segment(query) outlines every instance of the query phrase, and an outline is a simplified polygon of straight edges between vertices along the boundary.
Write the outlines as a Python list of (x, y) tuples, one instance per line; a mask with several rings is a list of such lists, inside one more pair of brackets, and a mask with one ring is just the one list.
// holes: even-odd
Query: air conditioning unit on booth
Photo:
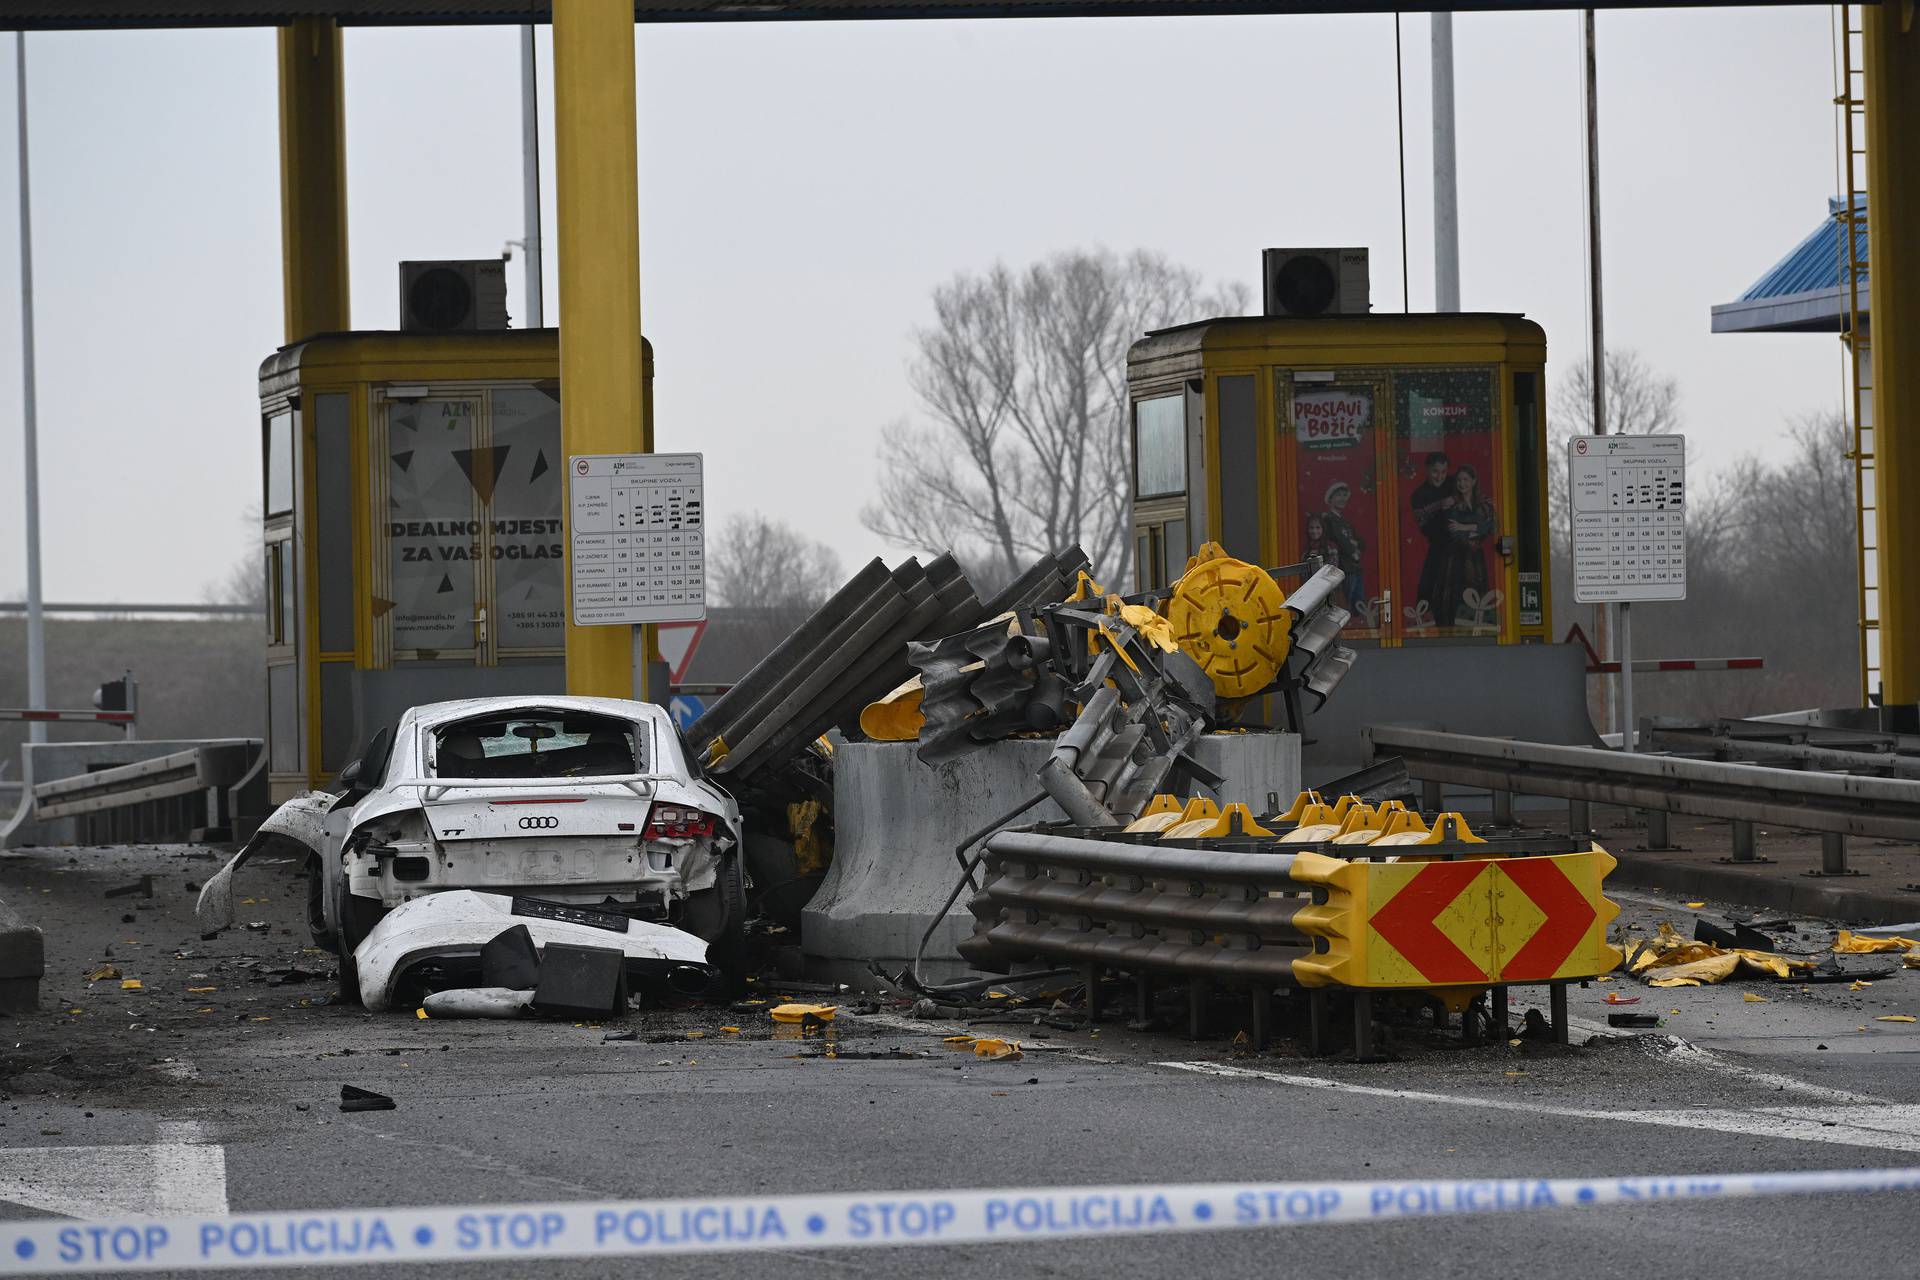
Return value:
[(409, 261), (400, 263), (400, 296), (401, 328), (406, 331), (445, 332), (499, 330), (508, 328), (504, 263), (498, 259), (438, 261)]
[(1365, 248), (1270, 248), (1263, 251), (1263, 314), (1270, 317), (1281, 316), (1311, 317), (1367, 314), (1370, 310), (1368, 252)]

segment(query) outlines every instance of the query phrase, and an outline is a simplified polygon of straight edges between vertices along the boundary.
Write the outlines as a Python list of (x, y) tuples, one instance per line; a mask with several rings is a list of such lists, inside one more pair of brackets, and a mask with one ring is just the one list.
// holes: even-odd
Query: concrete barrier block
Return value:
[[(959, 841), (1041, 790), (1035, 773), (1054, 748), (1051, 740), (1004, 740), (935, 767), (918, 761), (914, 743), (860, 743), (840, 745), (835, 754), (834, 863), (801, 917), (802, 947), (813, 970), (827, 976), (860, 976), (874, 959), (892, 972), (908, 963), (960, 874), (954, 851)], [(1196, 749), (1200, 762), (1226, 778), (1220, 797), (1262, 812), (1271, 791), (1288, 804), (1300, 787), (1299, 737), (1282, 733), (1209, 734)], [(966, 970), (954, 947), (973, 927), (964, 891), (929, 940), (923, 976), (942, 979)], [(1017, 819), (1017, 825), (1066, 819), (1050, 799)]]
[(45, 970), (44, 937), (40, 929), (26, 923), (4, 901), (0, 901), (0, 1011), (11, 1013), (30, 1012), (37, 1008), (40, 982)]

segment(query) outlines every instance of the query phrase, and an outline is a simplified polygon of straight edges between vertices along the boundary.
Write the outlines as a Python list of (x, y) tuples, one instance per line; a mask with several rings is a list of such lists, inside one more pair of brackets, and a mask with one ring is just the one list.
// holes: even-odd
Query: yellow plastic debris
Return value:
[(1912, 969), (1920, 969), (1920, 949), (1916, 949), (1905, 954), (1902, 958), (1903, 966)]
[(422, 1007), (416, 1009), (416, 1018), (419, 1020), (429, 1020), (429, 1013)]
[(720, 1030), (725, 1033), (732, 1034), (739, 1034), (742, 1029), (738, 1026), (721, 1026)]
[(971, 1035), (957, 1035), (943, 1038), (943, 1043), (960, 1046), (968, 1046), (972, 1044), (975, 1038)]
[(217, 987), (211, 986), (197, 987), (187, 988), (186, 991), (191, 994), (200, 994), (209, 993), (217, 990)]
[(704, 1030), (695, 1030), (687, 1032), (687, 1039), (694, 1040), (705, 1038), (707, 1034)]
[(1740, 966), (1740, 956), (1736, 953), (1715, 950), (1715, 953), (1678, 964), (1660, 964), (1658, 976), (1649, 979), (1650, 985), (1657, 987), (1695, 986), (1718, 983), (1733, 975)]
[(133, 991), (143, 990), (143, 984), (141, 980), (132, 978), (128, 978), (121, 981), (120, 986), (122, 990)]
[(1918, 1020), (1913, 1016), (1909, 1015), (1882, 1015), (1875, 1018), (1875, 1021), (1897, 1023), (1914, 1023)]
[(1875, 938), (1860, 936), (1842, 928), (1838, 933), (1831, 949), (1837, 953), (1880, 953), (1909, 950), (1920, 947), (1920, 941), (1901, 937)]
[(1684, 904), (1690, 909), (1697, 909), (1705, 907), (1707, 905), (1705, 901), (1691, 901)]
[(776, 1022), (791, 1023), (800, 1023), (810, 1019), (821, 1021), (832, 1021), (837, 1011), (837, 1005), (794, 1003), (785, 1003), (770, 1009), (770, 1015)]
[(1745, 992), (1742, 997), (1744, 1002), (1755, 1003), (1763, 1003), (1768, 1002), (1767, 998), (1763, 997), (1751, 992)]
[(1864, 980), (1856, 980), (1849, 985), (1849, 991), (1857, 991), (1865, 989), (1873, 985), (1872, 983)]
[(860, 730), (870, 739), (877, 741), (912, 741), (917, 739), (924, 724), (924, 715), (921, 708), (924, 690), (920, 677), (915, 676), (864, 708), (859, 717)]
[(121, 977), (120, 971), (109, 963), (100, 967), (91, 972), (87, 976), (88, 981), (99, 981), (117, 979)]
[(975, 1039), (972, 1046), (975, 1056), (992, 1059), (1017, 1059), (1023, 1056), (1020, 1043), (992, 1037)]

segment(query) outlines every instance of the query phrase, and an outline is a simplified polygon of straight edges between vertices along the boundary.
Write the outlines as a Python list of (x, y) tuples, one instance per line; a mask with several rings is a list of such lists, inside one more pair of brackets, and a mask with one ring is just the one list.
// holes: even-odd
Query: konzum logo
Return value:
[(552, 816), (528, 816), (519, 818), (518, 822), (520, 829), (556, 829), (559, 825), (558, 817)]

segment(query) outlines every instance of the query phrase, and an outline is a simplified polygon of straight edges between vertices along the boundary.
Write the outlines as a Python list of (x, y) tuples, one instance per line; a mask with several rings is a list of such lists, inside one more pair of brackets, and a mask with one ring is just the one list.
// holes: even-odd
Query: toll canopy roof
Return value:
[[(1087, 17), (1396, 11), (1441, 8), (1461, 12), (1576, 7), (1528, 0), (1449, 0), (1445, 5), (1357, 0), (1349, 3), (1273, 0), (634, 0), (636, 22), (705, 22), (1044, 17)], [(7, 28), (42, 29), (281, 25), (298, 17), (327, 17), (352, 25), (467, 25), (543, 23), (550, 21), (552, 0), (241, 0), (10, 0), (0, 18)], [(1601, 1), (1596, 8), (1649, 7)]]
[[(1842, 223), (1838, 215), (1845, 202), (1829, 198), (1829, 214), (1817, 228), (1733, 302), (1712, 306), (1712, 332), (1839, 332), (1845, 330), (1850, 303)], [(1867, 197), (1863, 194), (1854, 197), (1855, 258), (1864, 264), (1867, 260), (1868, 241)], [(1863, 316), (1869, 312), (1869, 279), (1863, 275), (1859, 287), (1859, 307)]]
[(1153, 331), (1132, 345), (1128, 358), (1130, 373), (1141, 375), (1169, 360), (1177, 365), (1200, 357), (1202, 352), (1283, 353), (1288, 361), (1328, 360), (1342, 364), (1362, 360), (1392, 362), (1414, 348), (1444, 349), (1420, 359), (1475, 360), (1544, 359), (1546, 337), (1539, 324), (1518, 313), (1414, 313), (1376, 312), (1361, 316), (1313, 317), (1238, 316), (1210, 319)]

